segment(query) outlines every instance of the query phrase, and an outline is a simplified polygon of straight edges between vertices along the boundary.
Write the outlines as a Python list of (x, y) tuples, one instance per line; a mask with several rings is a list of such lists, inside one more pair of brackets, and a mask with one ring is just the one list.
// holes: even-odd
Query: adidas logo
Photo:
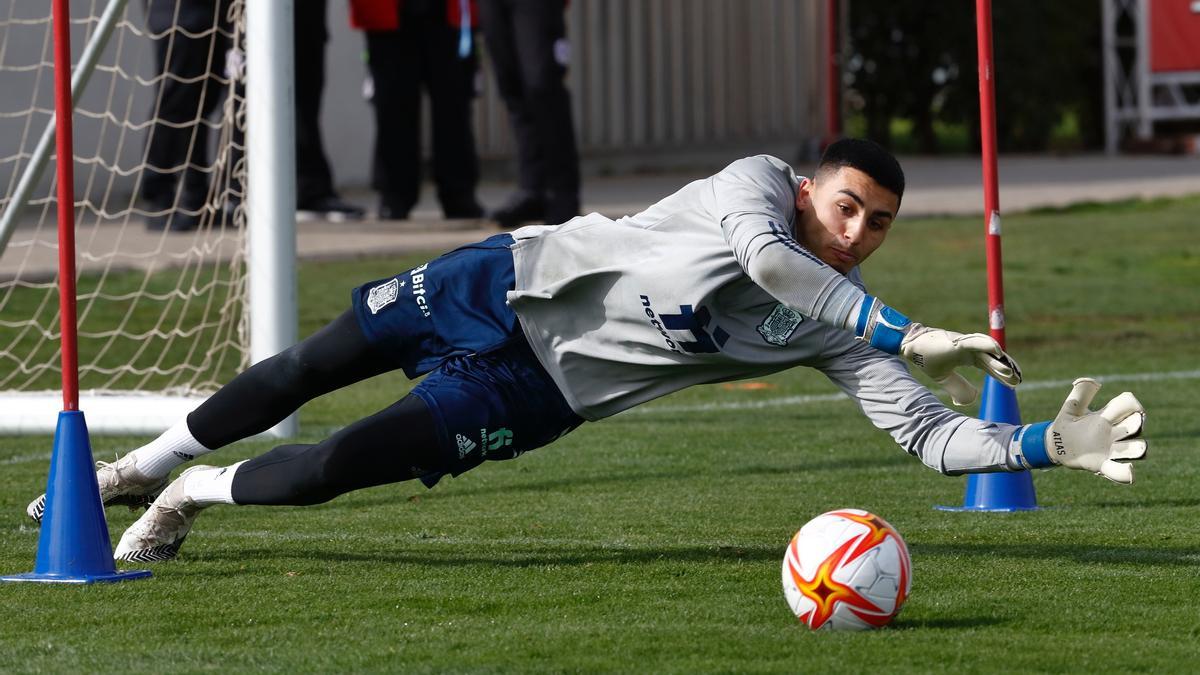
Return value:
[(185, 461), (190, 461), (194, 459), (194, 455), (173, 449), (172, 454), (176, 457)]
[(456, 434), (456, 439), (458, 448), (459, 458), (463, 458), (477, 447), (477, 444), (469, 438), (461, 434)]

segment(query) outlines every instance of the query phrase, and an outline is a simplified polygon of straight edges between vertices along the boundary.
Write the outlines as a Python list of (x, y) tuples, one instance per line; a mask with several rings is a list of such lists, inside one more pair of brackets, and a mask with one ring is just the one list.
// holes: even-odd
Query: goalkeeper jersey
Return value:
[(787, 164), (770, 156), (741, 159), (710, 178), (691, 183), (637, 215), (612, 220), (593, 213), (561, 225), (525, 227), (514, 231), (515, 290), (507, 296), (532, 346), (575, 410), (588, 420), (601, 418), (691, 385), (761, 375), (799, 364), (814, 364), (830, 334), (826, 325), (844, 327), (864, 296), (856, 269), (848, 279), (801, 247), (793, 237), (798, 178)]
[(1008, 445), (1017, 427), (984, 423), (952, 412), (909, 374), (903, 362), (855, 339), (850, 326), (866, 293), (857, 269), (844, 276), (808, 252), (794, 239), (795, 197), (800, 180), (787, 163), (766, 155), (740, 159), (713, 176), (691, 183), (638, 214), (613, 220), (594, 213), (561, 225), (524, 227), (513, 232), (514, 287), (507, 297), (532, 348), (573, 409), (584, 419), (597, 420), (692, 385), (760, 376), (798, 365), (818, 368), (855, 400), (875, 425), (890, 432), (904, 448), (945, 473), (989, 467), (1003, 469), (1010, 463)]

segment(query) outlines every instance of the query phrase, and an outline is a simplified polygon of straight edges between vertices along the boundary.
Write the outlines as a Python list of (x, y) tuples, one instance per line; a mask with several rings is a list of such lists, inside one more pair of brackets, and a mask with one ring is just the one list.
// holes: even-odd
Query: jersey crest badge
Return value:
[(395, 302), (398, 296), (398, 290), (402, 283), (396, 277), (386, 282), (370, 289), (367, 300), (367, 305), (373, 315), (383, 308)]
[(781, 304), (777, 304), (772, 311), (756, 329), (767, 343), (782, 347), (787, 345), (789, 339), (803, 319), (803, 315)]

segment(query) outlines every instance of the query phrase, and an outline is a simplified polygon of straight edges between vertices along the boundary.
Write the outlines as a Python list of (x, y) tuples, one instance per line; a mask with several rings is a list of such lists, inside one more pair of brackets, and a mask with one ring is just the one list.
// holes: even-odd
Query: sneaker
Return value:
[(338, 197), (332, 195), (325, 197), (305, 200), (297, 205), (296, 217), (300, 221), (306, 221), (321, 220), (331, 222), (344, 222), (361, 220), (365, 215), (365, 209), (345, 201)]
[(385, 221), (398, 220), (407, 220), (409, 217), (410, 209), (400, 207), (386, 201), (381, 201), (377, 213), (377, 219)]
[(145, 513), (124, 532), (114, 553), (114, 559), (141, 563), (162, 562), (174, 559), (191, 529), (196, 516), (204, 507), (198, 505), (184, 494), (185, 477), (192, 471), (214, 469), (212, 466), (198, 465), (185, 471), (161, 493)]
[[(124, 505), (133, 510), (139, 507), (147, 507), (162, 491), (168, 482), (166, 478), (150, 478), (138, 471), (131, 456), (127, 455), (113, 463), (97, 462), (97, 480), (101, 499), (104, 506)], [(44, 515), (46, 498), (44, 493), (27, 506), (26, 512), (29, 517), (40, 524)]]
[(545, 201), (539, 194), (526, 190), (518, 190), (512, 194), (504, 204), (491, 212), (489, 216), (500, 227), (506, 229), (513, 229), (528, 221), (542, 221), (545, 216)]

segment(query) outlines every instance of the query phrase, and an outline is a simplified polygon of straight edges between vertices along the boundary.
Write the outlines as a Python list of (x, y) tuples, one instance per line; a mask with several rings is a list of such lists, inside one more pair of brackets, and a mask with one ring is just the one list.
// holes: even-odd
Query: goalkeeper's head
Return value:
[(802, 179), (797, 191), (796, 202), (797, 215), (795, 231), (798, 241), (823, 261), (844, 274), (861, 263), (881, 245), (898, 211), (904, 188), (904, 175), (899, 163), (891, 153), (871, 140), (844, 139), (831, 144), (824, 153), (812, 178)]
[(832, 176), (845, 167), (860, 171), (868, 176), (881, 186), (894, 194), (897, 200), (897, 206), (902, 198), (905, 186), (905, 177), (900, 164), (890, 152), (875, 142), (864, 139), (852, 139), (848, 138), (836, 141), (827, 147), (820, 160), (814, 178), (818, 182), (824, 177)]

